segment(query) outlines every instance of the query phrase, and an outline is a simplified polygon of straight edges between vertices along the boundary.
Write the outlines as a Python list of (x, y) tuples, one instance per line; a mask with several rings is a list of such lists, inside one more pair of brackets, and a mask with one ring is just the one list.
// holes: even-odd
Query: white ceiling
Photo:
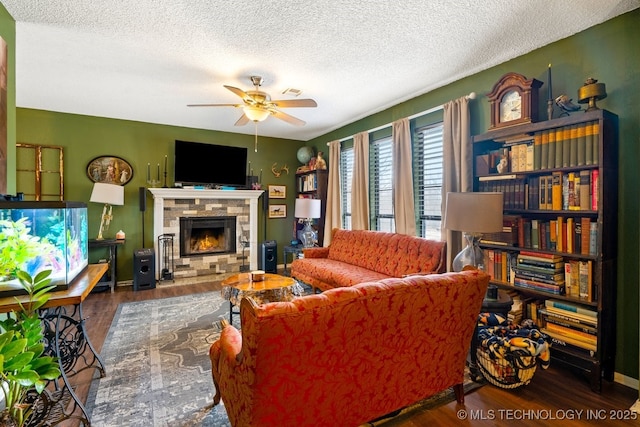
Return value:
[(190, 103), (237, 103), (240, 99), (222, 85), (251, 89), (249, 75), (264, 76), (263, 89), (275, 99), (293, 99), (281, 92), (288, 88), (302, 89), (301, 98), (314, 98), (318, 108), (286, 108), (285, 112), (308, 122), (300, 128), (271, 117), (257, 126), (260, 135), (305, 141), (411, 98), (496, 65), (639, 7), (640, 0), (343, 0), (289, 1), (285, 0), (0, 0), (16, 21), (16, 50), (17, 106), (22, 107), (163, 124), (253, 134), (253, 124), (235, 128), (234, 124), (242, 112), (232, 107), (188, 108)]

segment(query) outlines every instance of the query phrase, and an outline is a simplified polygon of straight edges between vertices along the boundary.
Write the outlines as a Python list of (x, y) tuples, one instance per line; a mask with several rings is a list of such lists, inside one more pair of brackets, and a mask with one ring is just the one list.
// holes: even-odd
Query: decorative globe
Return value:
[(308, 164), (308, 163), (313, 156), (314, 158), (314, 152), (312, 147), (305, 146), (300, 148), (297, 152), (297, 159), (303, 164)]

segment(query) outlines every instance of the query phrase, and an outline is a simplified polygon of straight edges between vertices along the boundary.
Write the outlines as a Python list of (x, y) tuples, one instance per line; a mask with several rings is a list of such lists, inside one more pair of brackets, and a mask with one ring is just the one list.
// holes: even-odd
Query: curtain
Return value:
[[(466, 96), (444, 104), (443, 139), (443, 172), (442, 203), (441, 212), (444, 220), (446, 196), (447, 192), (466, 192), (473, 191), (472, 146), (471, 148), (469, 101)], [(450, 271), (453, 259), (462, 249), (464, 244), (461, 232), (442, 229), (442, 237), (447, 243), (447, 270)]]
[(369, 137), (368, 132), (362, 132), (354, 135), (354, 159), (352, 185), (352, 213), (352, 230), (368, 230), (370, 221), (369, 214)]
[(397, 121), (393, 122), (392, 126), (393, 186), (393, 198), (395, 229), (397, 233), (415, 236), (416, 232), (413, 185), (412, 166), (412, 145), (409, 119), (405, 118)]
[(329, 168), (328, 177), (328, 182), (326, 206), (325, 216), (324, 237), (323, 247), (327, 247), (331, 241), (331, 233), (334, 228), (342, 228), (341, 199), (340, 159), (340, 141), (336, 140), (329, 143), (329, 163), (332, 167)]

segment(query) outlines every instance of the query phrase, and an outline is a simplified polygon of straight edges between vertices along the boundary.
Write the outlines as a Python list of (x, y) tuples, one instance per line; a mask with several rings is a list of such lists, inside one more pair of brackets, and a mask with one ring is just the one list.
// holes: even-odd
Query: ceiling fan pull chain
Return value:
[(254, 122), (255, 126), (255, 145), (254, 149), (256, 153), (258, 152), (257, 148), (258, 138), (258, 126), (257, 122)]

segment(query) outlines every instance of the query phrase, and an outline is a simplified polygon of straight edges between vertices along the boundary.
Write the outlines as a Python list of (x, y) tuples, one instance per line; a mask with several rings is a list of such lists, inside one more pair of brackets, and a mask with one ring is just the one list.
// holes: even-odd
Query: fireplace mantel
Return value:
[[(248, 201), (249, 205), (249, 264), (251, 269), (254, 270), (258, 268), (258, 200), (264, 191), (260, 190), (220, 190), (198, 189), (174, 188), (148, 188), (149, 192), (153, 195), (154, 201), (153, 223), (154, 245), (157, 254), (159, 249), (158, 246), (158, 237), (166, 232), (167, 224), (165, 224), (165, 201), (171, 201), (179, 199), (195, 199), (196, 203), (205, 204), (221, 200), (231, 200), (231, 199)], [(156, 268), (159, 264), (159, 256), (156, 256)]]

